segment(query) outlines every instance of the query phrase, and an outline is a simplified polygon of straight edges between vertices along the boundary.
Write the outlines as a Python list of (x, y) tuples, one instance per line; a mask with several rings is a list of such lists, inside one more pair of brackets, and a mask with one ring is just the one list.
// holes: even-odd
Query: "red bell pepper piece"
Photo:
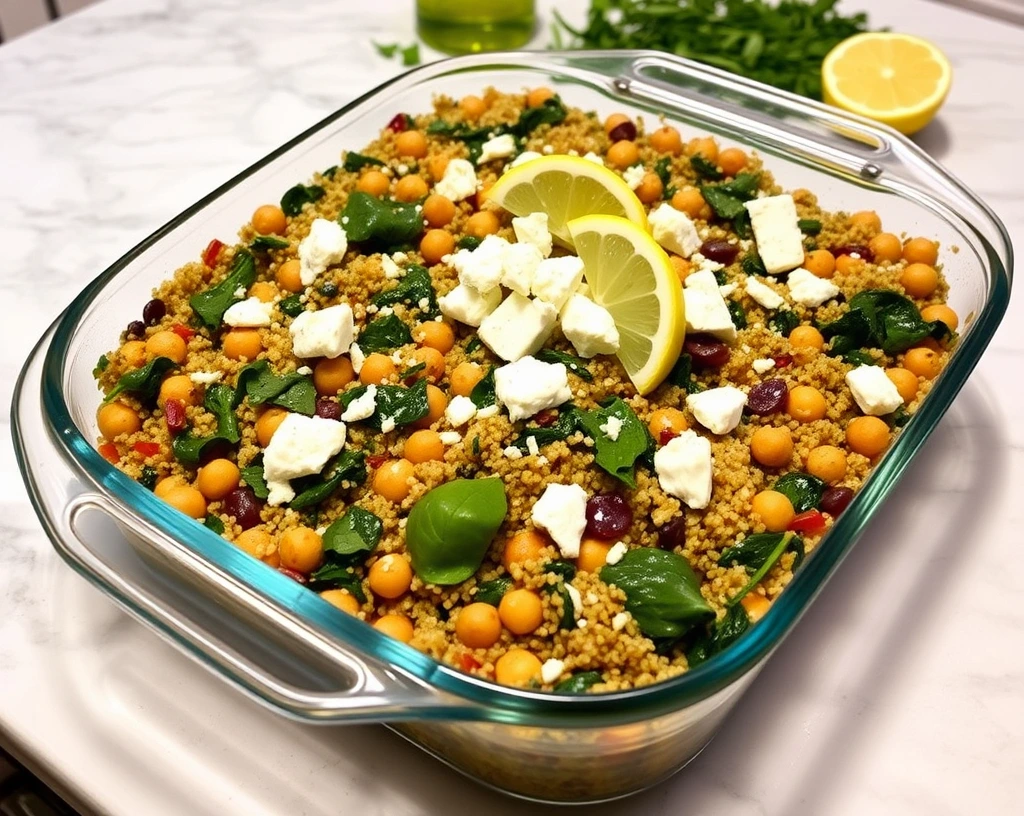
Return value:
[(385, 128), (395, 133), (400, 133), (409, 129), (413, 123), (411, 117), (403, 113), (398, 113), (389, 122)]
[(813, 535), (819, 534), (825, 531), (825, 519), (822, 513), (816, 509), (812, 509), (797, 515), (789, 525), (788, 530), (795, 532)]
[(133, 450), (144, 457), (151, 457), (161, 452), (161, 446), (159, 443), (148, 441), (140, 441), (133, 444)]
[(366, 461), (371, 469), (377, 469), (390, 458), (386, 455), (375, 454), (367, 457)]
[(217, 239), (212, 239), (203, 252), (201, 257), (204, 264), (210, 268), (214, 267), (219, 256), (225, 245)]
[(793, 359), (791, 355), (783, 354), (784, 355), (779, 355), (773, 358), (776, 368), (784, 368), (790, 366)]
[(191, 328), (179, 323), (172, 326), (171, 331), (173, 332), (187, 342), (196, 332)]
[(120, 461), (120, 455), (116, 446), (110, 442), (99, 445), (98, 451), (109, 463), (117, 465)]
[(464, 672), (469, 672), (482, 666), (470, 653), (462, 653), (459, 659), (460, 666)]
[(186, 421), (186, 416), (185, 405), (181, 400), (175, 399), (167, 399), (164, 406), (165, 418), (168, 429), (171, 434), (175, 434), (179, 433), (185, 429)]
[(667, 445), (672, 439), (676, 438), (679, 434), (668, 428), (661, 429), (659, 436), (659, 441), (661, 445)]

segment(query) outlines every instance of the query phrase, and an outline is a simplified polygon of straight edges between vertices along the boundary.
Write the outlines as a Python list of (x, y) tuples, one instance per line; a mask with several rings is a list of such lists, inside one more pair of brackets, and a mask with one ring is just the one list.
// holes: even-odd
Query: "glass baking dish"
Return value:
[[(813, 102), (662, 53), (621, 51), (493, 54), (458, 58), (420, 67), (359, 98), (226, 183), (137, 246), (89, 284), (44, 336), (23, 370), (13, 405), (14, 436), (23, 475), (42, 523), (60, 554), (119, 604), (232, 682), (279, 712), (314, 723), (385, 722), (418, 745), (479, 781), (521, 797), (558, 802), (600, 801), (642, 790), (682, 767), (704, 747), (736, 700), (815, 597), (951, 403), (990, 340), (1008, 302), (1012, 262), (1011, 243), (1001, 223), (987, 206), (910, 142), (894, 132)], [(196, 258), (211, 236), (233, 236), (249, 212), (320, 168), (334, 164), (342, 148), (360, 149), (398, 112), (425, 112), (432, 95), (477, 93), (490, 84), (507, 91), (549, 84), (570, 104), (604, 115), (617, 110), (655, 122), (662, 115), (689, 136), (708, 133), (758, 151), (784, 188), (809, 187), (827, 209), (876, 209), (889, 227), (936, 238), (956, 253), (943, 252), (951, 306), (964, 318), (959, 344), (928, 397), (851, 504), (762, 620), (732, 647), (676, 679), (627, 692), (573, 696), (501, 687), (443, 665), (345, 614), (183, 515), (108, 464), (93, 447), (98, 392), (91, 373), (96, 357), (116, 343), (119, 328), (172, 270)], [(98, 515), (114, 518), (120, 535), (98, 522)]]

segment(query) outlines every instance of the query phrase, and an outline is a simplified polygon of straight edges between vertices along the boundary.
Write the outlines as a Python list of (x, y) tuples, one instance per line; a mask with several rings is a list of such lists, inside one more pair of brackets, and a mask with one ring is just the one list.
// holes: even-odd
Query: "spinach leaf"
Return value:
[(689, 393), (698, 393), (703, 389), (701, 385), (692, 379), (692, 357), (687, 353), (682, 353), (671, 370), (666, 380), (670, 384), (680, 388), (684, 389)]
[(459, 249), (467, 249), (471, 251), (476, 249), (482, 242), (483, 240), (474, 236), (466, 235), (459, 239), (455, 246)]
[(262, 456), (256, 458), (249, 466), (240, 469), (240, 474), (241, 480), (252, 489), (255, 496), (260, 499), (265, 500), (269, 497), (269, 489), (265, 479), (264, 469), (262, 463)]
[(885, 418), (886, 422), (893, 428), (902, 428), (909, 422), (912, 416), (902, 404), (892, 413)]
[(847, 362), (855, 366), (866, 365), (878, 365), (878, 361), (871, 355), (859, 349), (855, 349), (842, 355), (843, 359)]
[(282, 375), (275, 375), (266, 360), (258, 360), (245, 366), (238, 374), (233, 403), (237, 407), (245, 396), (252, 406), (268, 403), (281, 406), (311, 417), (315, 412), (316, 393), (311, 377), (293, 372)]
[(151, 491), (155, 488), (158, 478), (158, 473), (155, 468), (147, 465), (143, 467), (138, 482)]
[(724, 175), (713, 162), (709, 161), (700, 154), (696, 154), (691, 157), (691, 165), (699, 177), (713, 181), (718, 181), (723, 179)]
[(517, 439), (513, 442), (514, 446), (524, 452), (528, 451), (527, 439), (535, 438), (539, 447), (555, 441), (565, 440), (577, 431), (582, 429), (581, 418), (581, 413), (571, 402), (559, 407), (559, 415), (555, 422), (545, 427), (538, 426), (525, 428)]
[(560, 621), (560, 628), (567, 630), (573, 630), (576, 626), (575, 604), (565, 585), (572, 580), (576, 573), (576, 567), (568, 561), (555, 561), (545, 565), (544, 572), (555, 575), (559, 578), (554, 584), (549, 583), (542, 586), (542, 591), (557, 594), (561, 597), (563, 605), (562, 615)]
[(866, 290), (850, 298), (848, 312), (840, 318), (822, 327), (821, 332), (826, 339), (831, 339), (830, 355), (846, 357), (853, 350), (869, 346), (880, 348), (888, 354), (895, 354), (905, 350), (928, 337), (941, 341), (950, 335), (948, 327), (940, 321), (927, 322), (922, 319), (919, 311), (911, 300), (891, 290)]
[(164, 375), (178, 365), (168, 357), (157, 357), (141, 367), (125, 373), (120, 377), (112, 390), (108, 393), (103, 402), (105, 404), (110, 402), (123, 392), (128, 392), (133, 394), (141, 400), (148, 400), (154, 398), (157, 394)]
[(189, 303), (194, 313), (207, 328), (214, 329), (219, 328), (224, 314), (231, 305), (239, 300), (235, 293), (240, 288), (247, 290), (255, 282), (256, 276), (255, 261), (251, 253), (246, 250), (238, 250), (234, 256), (231, 270), (225, 279), (218, 284), (191, 296)]
[(768, 559), (784, 537), (784, 533), (756, 533), (748, 536), (722, 551), (718, 561), (719, 566), (742, 566), (749, 572), (756, 572)]
[(420, 372), (425, 370), (426, 366), (425, 362), (421, 362), (403, 370), (404, 371), (399, 372), (398, 377), (403, 382), (413, 377)]
[(566, 581), (570, 581), (575, 577), (577, 570), (574, 564), (568, 561), (559, 560), (550, 562), (542, 569), (546, 573), (553, 574), (561, 578)]
[(433, 318), (439, 314), (439, 310), (429, 271), (421, 265), (411, 264), (406, 268), (406, 273), (396, 286), (386, 291), (378, 293), (371, 299), (371, 303), (379, 308), (402, 303), (420, 310), (422, 318)]
[(440, 119), (433, 120), (427, 127), (427, 132), (433, 135), (450, 137), (464, 142), (468, 150), (470, 162), (475, 162), (481, 154), (484, 142), (497, 136), (510, 133), (516, 137), (519, 143), (542, 124), (560, 124), (565, 118), (568, 112), (558, 96), (546, 100), (541, 106), (524, 109), (515, 125), (501, 125), (486, 127), (471, 127), (462, 123), (453, 123)]
[(471, 354), (482, 346), (482, 342), (478, 335), (474, 334), (465, 345), (464, 350), (467, 355)]
[(223, 521), (216, 515), (210, 514), (205, 517), (203, 523), (210, 530), (219, 535), (223, 535), (225, 528)]
[(293, 294), (281, 300), (278, 304), (278, 308), (286, 315), (293, 318), (302, 313), (305, 309), (300, 299), (300, 295)]
[(728, 300), (727, 307), (734, 326), (739, 330), (746, 328), (748, 324), (745, 310), (739, 302)]
[(419, 235), (423, 228), (422, 215), (414, 205), (378, 198), (360, 191), (352, 192), (338, 220), (344, 225), (348, 240), (367, 244), (364, 250), (370, 247), (388, 248), (409, 243)]
[(507, 576), (504, 576), (479, 584), (473, 601), (485, 603), (497, 607), (501, 599), (511, 588), (514, 584), (513, 579)]
[(558, 95), (548, 98), (542, 105), (523, 110), (517, 123), (511, 127), (511, 132), (518, 137), (526, 137), (542, 124), (554, 125), (563, 122), (567, 114), (567, 110)]
[(674, 190), (671, 186), (671, 176), (670, 171), (671, 159), (668, 155), (658, 159), (654, 166), (654, 171), (663, 185), (663, 197), (667, 200), (671, 199)]
[(338, 170), (339, 169), (337, 165), (332, 165), (324, 170), (321, 174), (323, 177), (332, 180), (335, 176)]
[(816, 508), (820, 502), (826, 486), (824, 481), (817, 477), (803, 472), (792, 472), (779, 477), (771, 488), (786, 496), (791, 502), (797, 514)]
[(694, 627), (715, 618), (715, 613), (700, 594), (700, 582), (685, 558), (674, 553), (652, 548), (631, 549), (617, 564), (603, 566), (599, 573), (601, 579), (622, 589), (627, 597), (625, 608), (632, 615), (641, 631), (650, 637), (678, 638)]
[(486, 375), (475, 385), (470, 394), (470, 398), (478, 410), (496, 404), (497, 401), (495, 389), (494, 366), (491, 366)]
[(359, 484), (366, 479), (365, 456), (363, 452), (348, 450), (343, 452), (329, 463), (320, 477), (310, 477), (313, 481), (301, 480), (292, 483), (298, 495), (289, 503), (289, 508), (297, 510), (318, 504), (334, 493), (344, 480)]
[[(580, 423), (588, 435), (594, 439), (595, 463), (631, 488), (636, 488), (634, 469), (636, 461), (653, 447), (653, 441), (646, 427), (637, 417), (631, 408), (620, 398), (616, 397), (601, 408), (580, 414)], [(599, 428), (613, 416), (622, 423), (616, 439), (611, 439)]]
[[(762, 556), (763, 560), (756, 568), (747, 584), (726, 603), (727, 609), (736, 606), (746, 594), (756, 587), (783, 554), (787, 551), (792, 551), (796, 554), (793, 564), (793, 570), (801, 563), (805, 552), (802, 540), (792, 532), (772, 534), (761, 534), (774, 536), (777, 542), (773, 549), (767, 550), (767, 539), (758, 543), (757, 548), (752, 548), (748, 557), (751, 561), (750, 565), (745, 565), (748, 573)], [(744, 542), (740, 542), (723, 552), (719, 563), (733, 550), (741, 547)], [(728, 555), (732, 561), (736, 563), (736, 555)], [(753, 555), (755, 549), (759, 550), (756, 560)], [(754, 537), (749, 535), (744, 541)]]
[(800, 324), (800, 320), (796, 313), (789, 309), (783, 308), (776, 311), (769, 317), (768, 322), (769, 328), (783, 336), (786, 337)]
[(822, 224), (819, 220), (813, 219), (798, 219), (798, 228), (805, 234), (813, 236), (819, 234), (822, 228)]
[(765, 276), (768, 274), (762, 260), (757, 252), (749, 252), (742, 257), (741, 262), (741, 267), (745, 274), (756, 276)]
[(279, 395), (271, 400), (273, 404), (307, 416), (315, 415), (317, 393), (312, 379), (307, 376), (302, 376)]
[(282, 209), (287, 216), (293, 217), (299, 215), (306, 203), (314, 203), (324, 196), (325, 192), (324, 188), (318, 185), (308, 185), (298, 184), (291, 188), (282, 196), (280, 204)]
[(747, 631), (750, 624), (748, 615), (742, 606), (737, 605), (728, 608), (725, 616), (721, 620), (709, 625), (705, 632), (701, 633), (686, 652), (689, 668), (693, 668), (728, 647)]
[(176, 435), (172, 441), (172, 451), (177, 460), (185, 465), (192, 466), (198, 465), (207, 449), (211, 446), (227, 441), (215, 434), (207, 437), (194, 437), (189, 429)]
[(720, 218), (734, 221), (747, 218), (747, 213), (744, 203), (753, 199), (757, 191), (760, 178), (760, 174), (752, 173), (740, 173), (730, 181), (712, 185), (701, 185), (700, 190), (707, 203)]
[(602, 682), (602, 677), (600, 672), (594, 671), (577, 672), (566, 680), (562, 681), (553, 687), (553, 691), (557, 693), (574, 694), (580, 694), (585, 692), (598, 683)]
[(570, 373), (574, 374), (587, 382), (593, 382), (593, 375), (586, 367), (586, 362), (582, 359), (567, 353), (552, 349), (542, 349), (534, 355), (536, 359), (549, 363), (560, 363), (564, 364)]
[(367, 325), (359, 335), (357, 342), (362, 350), (367, 353), (388, 351), (413, 342), (411, 332), (405, 323), (393, 313), (376, 319)]
[(346, 556), (359, 555), (372, 552), (379, 542), (383, 532), (383, 523), (378, 516), (358, 506), (352, 506), (343, 515), (328, 526), (323, 535), (323, 547), (325, 553), (334, 556)]
[(106, 354), (101, 354), (97, 361), (92, 373), (94, 378), (98, 379), (101, 374), (106, 370), (110, 363), (110, 361)]
[(458, 479), (444, 483), (425, 494), (413, 507), (406, 526), (406, 541), (415, 573), (426, 582), (441, 585), (458, 584), (472, 576), (482, 563), (493, 538), (506, 516), (507, 506), (504, 486), (500, 478)]
[(354, 172), (368, 166), (382, 166), (386, 163), (379, 159), (353, 151), (346, 151), (342, 167), (345, 171)]
[[(396, 428), (416, 421), (427, 415), (429, 411), (427, 396), (426, 379), (421, 379), (408, 388), (396, 385), (380, 385), (376, 387), (376, 411), (369, 417), (362, 421), (375, 430), (382, 431), (382, 423), (386, 417), (394, 421)], [(347, 409), (350, 403), (365, 393), (367, 386), (361, 386), (341, 394), (340, 399), (343, 409)]]
[(252, 241), (249, 246), (250, 249), (256, 251), (263, 250), (289, 248), (290, 244), (287, 240), (271, 235), (257, 235)]
[(328, 561), (320, 567), (309, 576), (310, 586), (318, 591), (329, 589), (345, 589), (362, 603), (366, 602), (366, 597), (362, 587), (362, 579), (354, 573), (350, 567)]
[(215, 433), (206, 437), (194, 437), (189, 430), (175, 436), (172, 442), (172, 452), (179, 461), (187, 465), (197, 465), (210, 446), (221, 444), (236, 445), (240, 440), (238, 420), (235, 410), (234, 391), (228, 385), (216, 384), (207, 389), (203, 405), (206, 410), (215, 416), (217, 424)]

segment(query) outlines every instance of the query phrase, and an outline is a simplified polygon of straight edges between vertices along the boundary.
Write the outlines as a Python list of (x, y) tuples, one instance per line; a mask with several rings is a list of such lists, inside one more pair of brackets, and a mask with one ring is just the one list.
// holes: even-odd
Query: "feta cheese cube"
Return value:
[(582, 158), (595, 164), (599, 165), (603, 167), (604, 165), (604, 159), (600, 156), (592, 151), (588, 151)]
[(254, 296), (233, 304), (226, 310), (223, 316), (223, 322), (227, 325), (234, 327), (264, 327), (270, 325), (275, 304), (271, 302), (264, 302)]
[(785, 303), (785, 299), (769, 286), (753, 276), (746, 277), (745, 286), (746, 293), (756, 302), (763, 307), (770, 310), (776, 310), (782, 307)]
[(775, 361), (770, 358), (761, 358), (753, 361), (752, 366), (756, 373), (763, 374), (775, 367)]
[(456, 444), (462, 440), (462, 435), (455, 431), (444, 431), (439, 434), (440, 441), (445, 445), (448, 446)]
[(477, 165), (481, 165), (494, 160), (506, 158), (515, 154), (517, 148), (514, 136), (510, 134), (502, 134), (485, 141), (481, 147), (481, 153), (477, 160)]
[(362, 366), (365, 360), (365, 355), (356, 343), (352, 343), (349, 349), (350, 360), (352, 364), (354, 373), (358, 375), (361, 371)]
[(554, 306), (541, 300), (527, 298), (513, 291), (494, 311), (484, 317), (479, 326), (478, 336), (485, 345), (502, 359), (513, 362), (540, 349), (551, 335), (557, 319), (557, 311)]
[(744, 204), (749, 214), (758, 252), (767, 272), (771, 274), (777, 274), (799, 267), (804, 261), (803, 235), (798, 226), (798, 216), (792, 195), (785, 195), (759, 197)]
[(376, 410), (376, 404), (375, 400), (376, 396), (377, 388), (375, 384), (370, 384), (364, 393), (357, 398), (351, 401), (348, 406), (342, 414), (341, 419), (345, 422), (354, 422), (369, 418)]
[(486, 419), (498, 415), (498, 406), (494, 404), (482, 408), (478, 409), (476, 417), (479, 419)]
[(684, 213), (674, 208), (669, 204), (664, 203), (649, 215), (649, 222), (654, 239), (664, 248), (687, 259), (701, 247), (702, 241), (692, 220)]
[(546, 363), (528, 356), (513, 363), (495, 369), (495, 390), (497, 399), (508, 409), (511, 421), (528, 418), (545, 409), (559, 406), (572, 398), (572, 392), (568, 384), (566, 367), (560, 363)]
[(717, 282), (713, 271), (705, 268), (699, 268), (698, 270), (690, 273), (686, 278), (684, 282), (684, 288), (705, 291), (709, 293), (722, 295), (721, 288)]
[(718, 286), (721, 295), (726, 298), (734, 292), (735, 292), (738, 287), (737, 283), (729, 283)]
[(622, 420), (615, 416), (609, 416), (604, 424), (599, 425), (599, 429), (606, 437), (612, 441), (617, 441), (619, 435), (624, 424)]
[(502, 450), (504, 457), (513, 460), (517, 460), (523, 458), (523, 454), (521, 450), (514, 446), (508, 446)]
[(448, 422), (454, 427), (459, 427), (471, 421), (477, 413), (477, 407), (469, 397), (459, 395), (452, 398), (447, 407), (445, 413)]
[(346, 438), (346, 427), (344, 423), (315, 416), (308, 417), (295, 413), (289, 413), (278, 427), (264, 453), (264, 473), (270, 493), (267, 503), (277, 506), (294, 498), (294, 492), (289, 481), (304, 476), (318, 474), (330, 458), (341, 452)]
[(628, 547), (624, 542), (618, 541), (609, 550), (606, 555), (606, 563), (614, 565), (621, 561), (628, 551)]
[(322, 357), (336, 358), (349, 349), (353, 341), (353, 315), (351, 307), (347, 304), (340, 304), (316, 311), (304, 311), (293, 320), (289, 328), (292, 339), (293, 354), (302, 358)]
[(623, 611), (614, 615), (611, 622), (613, 630), (617, 632), (622, 630), (627, 624), (631, 616), (628, 612)]
[(347, 249), (347, 236), (344, 230), (337, 222), (317, 217), (311, 225), (309, 233), (299, 244), (298, 253), (300, 264), (300, 281), (304, 287), (311, 285), (317, 277), (331, 265), (341, 263)]
[(311, 375), (313, 373), (313, 369), (308, 366), (304, 365), (296, 368), (296, 373), (305, 376)]
[(531, 290), (534, 296), (553, 305), (556, 310), (561, 309), (580, 283), (582, 282), (584, 269), (582, 260), (575, 256), (563, 256), (561, 257), (544, 259), (535, 270)]
[(457, 158), (449, 161), (441, 180), (435, 184), (434, 192), (444, 196), (456, 203), (476, 194), (478, 187), (478, 181), (474, 167), (468, 160)]
[(194, 372), (189, 374), (189, 378), (193, 383), (201, 385), (210, 385), (220, 381), (223, 375), (222, 372)]
[(532, 456), (539, 456), (539, 445), (535, 436), (529, 436), (526, 441), (527, 453)]
[(465, 284), (460, 284), (446, 295), (438, 298), (438, 304), (441, 311), (445, 316), (459, 321), (470, 326), (479, 327), (484, 318), (496, 309), (501, 301), (501, 289), (495, 288), (485, 294)]
[(881, 416), (891, 413), (902, 405), (903, 401), (895, 384), (888, 378), (883, 368), (873, 365), (862, 365), (846, 373), (846, 381), (861, 411), (866, 415)]
[(737, 333), (726, 303), (717, 288), (712, 292), (699, 288), (683, 288), (687, 331), (709, 333), (726, 342), (731, 342), (736, 339)]
[(384, 274), (387, 279), (397, 279), (404, 276), (404, 272), (397, 264), (391, 256), (384, 254), (381, 258), (381, 264)]
[(541, 667), (541, 679), (544, 684), (550, 685), (555, 683), (564, 671), (564, 662), (560, 660), (552, 658), (544, 662)]
[(632, 190), (636, 190), (641, 184), (646, 173), (646, 171), (643, 165), (634, 165), (626, 168), (623, 172), (623, 178), (626, 183)]
[(576, 558), (579, 554), (580, 544), (586, 525), (587, 492), (577, 484), (568, 485), (553, 483), (547, 486), (544, 492), (534, 505), (531, 512), (533, 524), (547, 531), (558, 547), (564, 558)]
[(517, 242), (531, 244), (537, 248), (546, 259), (552, 252), (552, 237), (548, 229), (548, 217), (546, 213), (536, 212), (528, 216), (516, 217), (512, 219), (512, 225)]
[(527, 162), (541, 157), (543, 154), (533, 151), (523, 151), (509, 164), (507, 169), (519, 166)]
[(502, 268), (501, 285), (524, 296), (529, 296), (536, 271), (538, 267), (543, 260), (543, 256), (537, 247), (528, 243), (507, 244), (504, 254)]
[(680, 499), (693, 509), (704, 509), (709, 504), (712, 491), (712, 457), (710, 441), (687, 429), (663, 446), (655, 453), (654, 462), (660, 485), (665, 492)]
[(741, 390), (732, 386), (726, 386), (709, 389), (686, 397), (686, 404), (700, 424), (719, 435), (729, 433), (739, 425), (748, 396)]
[(470, 286), (482, 294), (488, 293), (499, 285), (502, 277), (505, 252), (510, 245), (503, 239), (495, 235), (488, 235), (475, 250), (462, 249), (451, 256), (450, 263), (458, 274), (460, 283)]
[(613, 354), (618, 351), (620, 342), (619, 332), (611, 315), (607, 310), (582, 294), (572, 294), (560, 315), (562, 332), (580, 357), (590, 358), (598, 354)]
[(807, 307), (814, 308), (837, 296), (840, 292), (840, 288), (829, 280), (818, 277), (808, 270), (801, 268), (791, 271), (787, 280), (791, 298), (795, 301)]
[(581, 595), (578, 589), (570, 583), (565, 583), (564, 586), (572, 601), (573, 605), (573, 610), (574, 616), (577, 620), (579, 628), (585, 628), (588, 622), (582, 619), (583, 609), (583, 603)]

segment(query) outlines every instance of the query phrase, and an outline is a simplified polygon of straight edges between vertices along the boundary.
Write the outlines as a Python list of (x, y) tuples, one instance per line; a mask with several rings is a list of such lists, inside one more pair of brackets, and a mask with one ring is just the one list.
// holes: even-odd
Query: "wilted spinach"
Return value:
[(149, 400), (154, 398), (158, 392), (164, 375), (178, 365), (168, 357), (157, 357), (141, 367), (125, 373), (118, 380), (114, 387), (104, 399), (104, 403), (109, 403), (123, 392), (131, 393), (141, 400)]
[(234, 256), (231, 270), (225, 279), (216, 285), (191, 296), (189, 303), (194, 313), (207, 328), (216, 330), (220, 325), (224, 314), (231, 305), (241, 299), (235, 294), (238, 289), (248, 290), (256, 280), (255, 260), (248, 250), (238, 250)]
[(379, 352), (388, 351), (413, 342), (412, 335), (407, 325), (393, 313), (376, 319), (368, 324), (359, 335), (358, 340), (359, 347), (365, 352)]
[(329, 462), (321, 476), (305, 477), (292, 483), (297, 495), (289, 504), (290, 508), (297, 510), (318, 504), (334, 493), (344, 480), (359, 484), (366, 479), (365, 456), (362, 451), (346, 450)]
[(747, 631), (750, 624), (748, 615), (741, 605), (737, 605), (728, 608), (724, 617), (720, 620), (708, 625), (707, 629), (698, 635), (686, 653), (689, 668), (693, 668), (728, 647)]
[(502, 597), (511, 589), (514, 584), (513, 579), (507, 576), (503, 576), (484, 582), (478, 585), (476, 593), (474, 597), (474, 601), (488, 604), (497, 607), (500, 602)]
[(298, 184), (286, 191), (281, 200), (281, 208), (287, 216), (293, 217), (299, 214), (306, 203), (314, 203), (324, 196), (325, 192), (324, 188), (318, 185), (308, 185)]
[[(631, 488), (636, 488), (634, 470), (637, 460), (654, 447), (654, 442), (645, 426), (637, 417), (632, 408), (620, 398), (615, 397), (600, 408), (580, 414), (580, 423), (588, 435), (594, 439), (595, 463)], [(612, 416), (622, 422), (617, 437), (613, 440), (600, 429)]]
[(406, 268), (406, 273), (396, 286), (386, 291), (378, 293), (371, 299), (371, 303), (379, 308), (402, 303), (418, 309), (424, 319), (435, 317), (439, 314), (439, 310), (429, 271), (421, 265), (411, 264)]
[[(393, 420), (396, 428), (422, 419), (430, 411), (427, 399), (426, 379), (421, 379), (408, 388), (396, 385), (376, 385), (375, 412), (369, 417), (362, 421), (379, 433), (382, 429), (382, 422), (386, 419)], [(340, 398), (343, 409), (347, 409), (351, 402), (364, 394), (368, 386), (362, 386), (342, 393)]]
[(534, 355), (536, 359), (549, 363), (560, 363), (565, 365), (569, 372), (579, 377), (587, 382), (593, 382), (593, 375), (586, 367), (586, 363), (583, 359), (567, 353), (553, 349), (542, 349)]
[(820, 502), (826, 486), (824, 481), (817, 477), (803, 472), (791, 472), (780, 477), (773, 485), (772, 489), (786, 496), (792, 504), (794, 509), (797, 514), (816, 508)]
[(599, 671), (585, 671), (576, 673), (566, 680), (562, 681), (554, 686), (553, 691), (557, 693), (574, 694), (580, 694), (585, 692), (598, 683), (602, 682), (602, 677)]
[(364, 249), (375, 248), (389, 248), (410, 243), (423, 231), (422, 213), (413, 205), (385, 199), (380, 199), (359, 190), (350, 194), (346, 205), (339, 218), (349, 240), (364, 245)]

